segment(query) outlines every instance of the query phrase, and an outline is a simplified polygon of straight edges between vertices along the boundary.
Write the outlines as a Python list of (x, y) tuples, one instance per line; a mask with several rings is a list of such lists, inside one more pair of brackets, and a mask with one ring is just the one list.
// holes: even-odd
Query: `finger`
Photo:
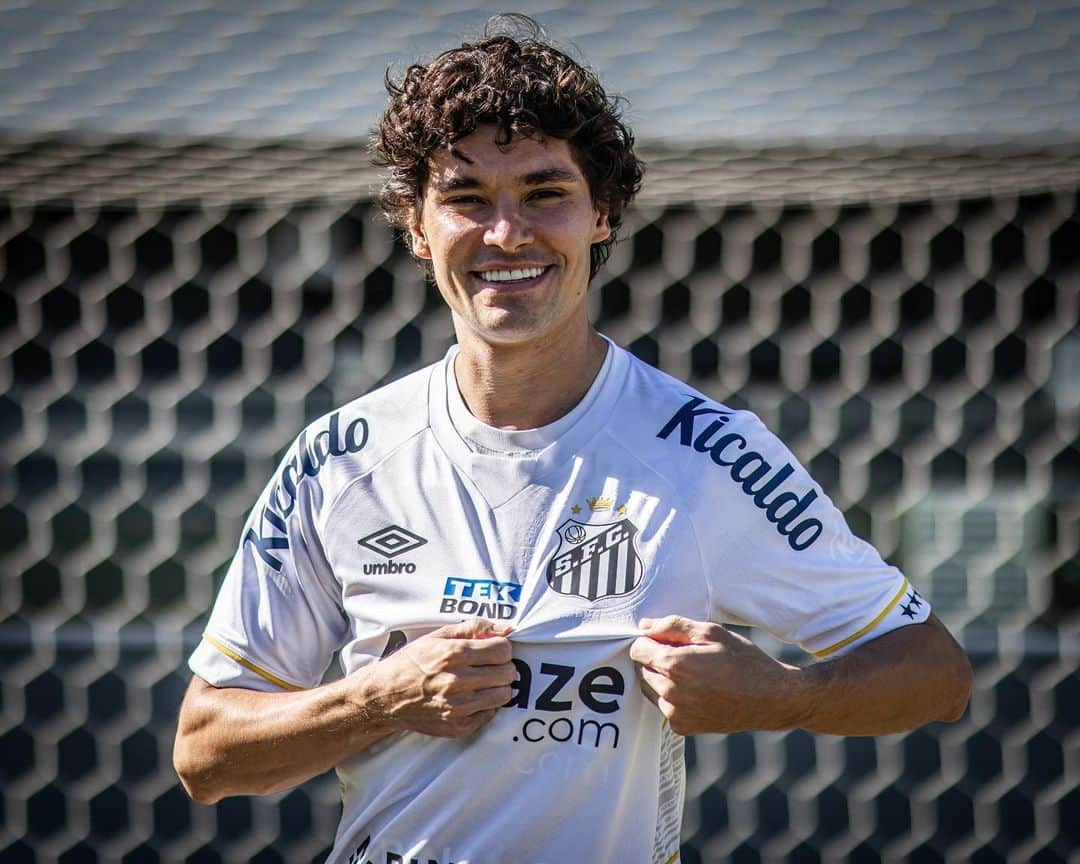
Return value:
[(649, 683), (643, 676), (640, 680), (641, 689), (646, 698), (655, 705), (658, 705), (660, 697)]
[[(657, 703), (656, 702), (658, 708), (665, 717), (670, 722), (675, 712), (675, 706), (663, 697), (659, 697)], [(672, 725), (673, 731), (674, 729), (674, 725)]]
[(641, 672), (641, 678), (658, 697), (664, 698), (668, 698), (671, 693), (673, 685), (671, 680), (665, 676), (646, 667), (642, 667)]
[(654, 705), (656, 705), (660, 698), (660, 694), (649, 685), (648, 681), (642, 678), (642, 692), (645, 693), (645, 698), (649, 700)]
[(669, 721), (675, 710), (673, 704), (655, 692), (651, 688), (646, 682), (642, 681), (642, 690), (647, 699), (654, 704), (664, 717)]
[(446, 625), (433, 631), (429, 635), (434, 637), (451, 639), (464, 638), (486, 638), (494, 636), (500, 636), (504, 637), (510, 633), (512, 628), (508, 625), (501, 623), (497, 623), (481, 618), (477, 618)]
[(492, 687), (510, 686), (517, 678), (517, 669), (513, 664), (469, 666), (454, 671), (461, 684), (460, 690), (479, 690)]
[(512, 644), (505, 637), (497, 636), (493, 636), (483, 639), (468, 639), (458, 640), (457, 645), (460, 651), (457, 658), (466, 665), (473, 666), (500, 665), (510, 664), (512, 657)]
[(673, 645), (686, 645), (712, 641), (711, 634), (716, 626), (710, 622), (702, 622), (676, 615), (670, 615), (659, 619), (650, 619), (646, 618), (639, 621), (639, 628), (650, 638), (663, 643)]
[(486, 711), (494, 711), (502, 707), (513, 698), (513, 689), (507, 685), (503, 685), (476, 690), (462, 695), (455, 701), (457, 709), (466, 715), (470, 715)]
[(663, 668), (666, 664), (666, 656), (667, 650), (665, 646), (649, 637), (638, 637), (630, 646), (629, 656), (636, 663), (654, 668)]
[(470, 716), (470, 731), (474, 732), (486, 725), (496, 716), (498, 709), (498, 705), (496, 707), (476, 712)]
[(459, 709), (453, 719), (441, 723), (430, 729), (428, 733), (442, 738), (459, 738), (473, 734), (490, 722), (497, 712), (498, 708), (490, 708), (470, 714), (466, 714)]

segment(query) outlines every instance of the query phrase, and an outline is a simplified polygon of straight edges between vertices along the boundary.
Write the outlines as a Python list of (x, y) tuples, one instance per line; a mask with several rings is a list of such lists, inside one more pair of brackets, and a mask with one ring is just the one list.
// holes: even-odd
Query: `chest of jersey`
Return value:
[(517, 488), (505, 489), (496, 507), (472, 479), (440, 455), (437, 446), (420, 441), (417, 452), (402, 453), (345, 491), (326, 551), (342, 592), (342, 604), (351, 626), (351, 640), (343, 655), (347, 672), (439, 626), (474, 617), (507, 622), (517, 642), (589, 641), (635, 637), (638, 618), (676, 613), (702, 619), (708, 612), (697, 542), (677, 494), (660, 478), (620, 455), (585, 451), (578, 459), (536, 478), (510, 471)]

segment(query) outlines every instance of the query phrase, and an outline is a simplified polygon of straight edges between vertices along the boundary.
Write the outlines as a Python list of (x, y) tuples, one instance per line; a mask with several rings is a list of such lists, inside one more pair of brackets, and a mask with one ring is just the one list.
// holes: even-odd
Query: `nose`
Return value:
[(484, 240), (486, 245), (496, 247), (505, 251), (513, 251), (529, 244), (533, 241), (532, 230), (527, 218), (515, 205), (503, 205), (493, 211), (491, 221), (485, 231)]

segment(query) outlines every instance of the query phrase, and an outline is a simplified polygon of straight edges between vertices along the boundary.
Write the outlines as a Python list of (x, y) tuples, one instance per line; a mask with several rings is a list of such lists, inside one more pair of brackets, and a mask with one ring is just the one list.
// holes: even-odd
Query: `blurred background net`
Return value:
[[(594, 321), (623, 346), (720, 400), (757, 411), (810, 468), (859, 532), (909, 575), (968, 650), (978, 673), (970, 708), (960, 723), (875, 739), (770, 733), (699, 737), (691, 742), (683, 861), (1077, 861), (1080, 844), (1080, 626), (1080, 455), (1076, 446), (1080, 399), (1080, 12), (1074, 3), (886, 0), (575, 4), (554, 0), (527, 10), (623, 95), (651, 172), (614, 255), (591, 289)], [(328, 2), (0, 2), (0, 448), (0, 860), (7, 862), (320, 861), (332, 838), (339, 808), (332, 774), (281, 795), (193, 806), (170, 768), (170, 748), (192, 649), (245, 516), (282, 450), (307, 420), (442, 355), (452, 336), (449, 315), (370, 202), (376, 182), (363, 145), (383, 101), (382, 74), (479, 32), (494, 6)]]

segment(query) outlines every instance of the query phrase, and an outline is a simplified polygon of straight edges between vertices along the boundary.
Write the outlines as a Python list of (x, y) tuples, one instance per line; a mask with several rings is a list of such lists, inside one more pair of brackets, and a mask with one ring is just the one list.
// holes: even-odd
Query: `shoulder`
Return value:
[(731, 407), (707, 395), (688, 384), (639, 360), (624, 349), (618, 349), (628, 355), (628, 372), (621, 399), (616, 412), (619, 421), (637, 418), (635, 422), (618, 422), (612, 425), (618, 431), (628, 433), (638, 446), (650, 443), (649, 449), (659, 453), (670, 451), (709, 455), (718, 445), (726, 454), (726, 448), (733, 447), (732, 454), (748, 449), (790, 454), (776, 435), (769, 430), (753, 411)]
[[(726, 519), (763, 527), (774, 526), (794, 549), (804, 548), (816, 540), (821, 528), (819, 509), (830, 506), (822, 490), (783, 442), (752, 411), (732, 408), (686, 384), (633, 358), (612, 434), (642, 462), (666, 477), (699, 515), (714, 514), (722, 506)], [(795, 518), (806, 512), (805, 519)]]
[(366, 446), (369, 458), (375, 458), (397, 447), (402, 442), (428, 426), (428, 391), (432, 374), (443, 366), (441, 361), (403, 377), (357, 398), (313, 422), (305, 430), (309, 435), (327, 429), (333, 420), (340, 428), (344, 425), (366, 427), (369, 434)]
[(719, 430), (761, 423), (752, 413), (732, 408), (706, 395), (692, 386), (640, 360), (624, 349), (618, 348), (626, 356), (627, 372), (610, 430), (615, 436), (623, 441), (645, 460), (684, 461), (688, 449), (694, 452), (694, 445), (714, 436)]
[(437, 363), (370, 392), (320, 417), (304, 427), (286, 450), (266, 491), (271, 503), (280, 505), (281, 510), (291, 512), (295, 503), (303, 497), (316, 509), (334, 500), (342, 489), (356, 478), (370, 472), (385, 458), (428, 427), (428, 388), (432, 372), (442, 366)]
[(348, 456), (353, 460), (369, 466), (428, 426), (428, 388), (433, 371), (441, 366), (441, 362), (417, 371), (368, 393), (315, 420), (301, 432), (296, 443), (305, 437), (314, 456), (325, 458), (323, 453), (328, 452), (332, 456)]

